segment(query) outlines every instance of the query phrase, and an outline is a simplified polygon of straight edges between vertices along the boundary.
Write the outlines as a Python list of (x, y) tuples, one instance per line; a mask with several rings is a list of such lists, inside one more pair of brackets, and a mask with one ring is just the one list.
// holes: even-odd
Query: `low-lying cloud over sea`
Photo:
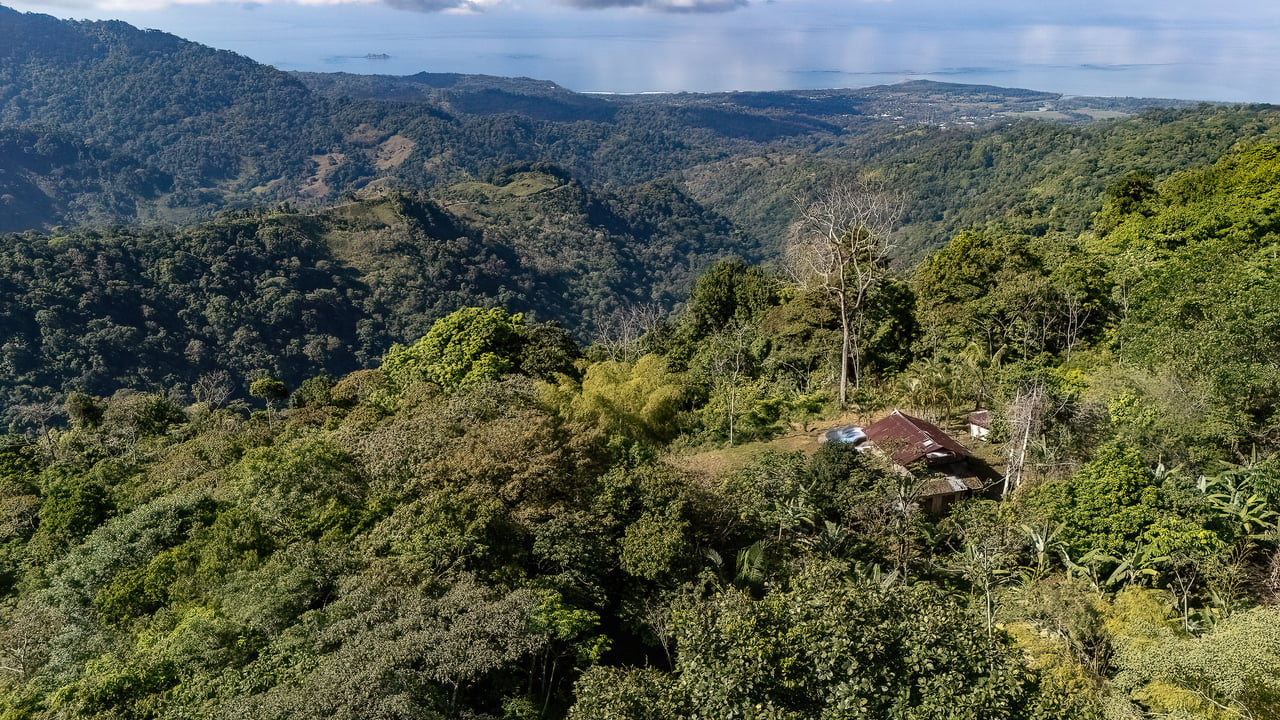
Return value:
[(1181, 0), (1136, 0), (1123, 6), (1091, 0), (1053, 6), (986, 0), (963, 3), (921, 0), (329, 0), (234, 3), (157, 0), (55, 0), (59, 3), (20, 3), (17, 8), (69, 17), (116, 18), (238, 52), (284, 69), (399, 74), (429, 71), (523, 76), (552, 80), (574, 90), (618, 92), (795, 89), (862, 86), (919, 78), (1031, 88), (1075, 94), (1163, 97), (1252, 102), (1280, 102), (1273, 76), (1280, 63), (1280, 8), (1260, 2), (1214, 4)]

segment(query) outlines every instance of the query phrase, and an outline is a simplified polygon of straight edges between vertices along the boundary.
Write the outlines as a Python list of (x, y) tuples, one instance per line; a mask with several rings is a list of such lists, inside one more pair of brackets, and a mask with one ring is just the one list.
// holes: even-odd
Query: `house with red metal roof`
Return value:
[(924, 470), (916, 475), (925, 477), (919, 492), (919, 502), (922, 508), (934, 514), (939, 514), (952, 503), (970, 493), (984, 489), (984, 484), (966, 462), (972, 456), (968, 449), (934, 424), (895, 409), (891, 414), (865, 428), (866, 441), (859, 446), (860, 450), (869, 450), (888, 458), (899, 471)]

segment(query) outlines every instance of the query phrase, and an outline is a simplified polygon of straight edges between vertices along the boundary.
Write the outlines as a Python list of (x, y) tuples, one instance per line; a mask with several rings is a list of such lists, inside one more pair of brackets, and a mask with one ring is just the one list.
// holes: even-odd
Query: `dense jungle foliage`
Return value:
[(722, 254), (749, 251), (728, 222), (701, 208), (663, 182), (611, 193), (591, 191), (555, 169), (523, 168), (442, 191), (438, 198), (389, 192), (373, 194), (322, 212), (305, 213), (285, 207), (229, 215), (209, 223), (173, 230), (145, 229), (83, 230), (54, 235), (27, 233), (0, 237), (0, 416), (6, 425), (24, 411), (70, 389), (107, 396), (119, 388), (178, 389), (225, 376), (242, 398), (245, 381), (269, 374), (293, 385), (322, 370), (338, 376), (375, 361), (395, 342), (409, 342), (423, 335), (434, 321), (461, 306), (497, 303), (541, 321), (556, 320), (584, 340), (632, 305), (673, 306), (687, 293), (699, 271)]
[(145, 205), (170, 187), (171, 178), (147, 168), (135, 161), (77, 141), (64, 134), (0, 128), (0, 232), (14, 232), (42, 226), (57, 218), (78, 218), (86, 223), (110, 224), (139, 215), (139, 205)]
[[(0, 229), (88, 223), (93, 229), (57, 229), (0, 237), (4, 295), (0, 302), (0, 422), (38, 425), (56, 396), (74, 390), (105, 396), (123, 387), (195, 393), (195, 384), (225, 372), (239, 397), (252, 379), (269, 374), (293, 385), (321, 369), (337, 376), (373, 362), (395, 342), (411, 342), (454, 308), (496, 303), (539, 321), (556, 320), (584, 343), (644, 315), (673, 310), (713, 260), (734, 255), (752, 263), (774, 260), (802, 201), (855, 166), (886, 180), (908, 200), (896, 257), (904, 268), (964, 229), (1044, 237), (1088, 231), (1107, 187), (1138, 171), (1158, 180), (1239, 147), (1275, 140), (1276, 115), (1270, 108), (1209, 107), (1152, 110), (1126, 120), (1062, 125), (1016, 118), (1050, 106), (1071, 114), (1093, 107), (1138, 111), (1141, 101), (1070, 99), (1029, 91), (923, 83), (850, 91), (650, 96), (585, 96), (539, 81), (424, 73), (404, 78), (282, 73), (234, 55), (120, 23), (70, 22), (1, 8), (0, 99)], [(113, 224), (190, 217), (245, 203), (251, 207), (193, 226)]]
[[(840, 442), (798, 452), (787, 445), (831, 408), (839, 334), (831, 297), (743, 260), (720, 260), (698, 279), (678, 315), (636, 315), (585, 347), (559, 328), (495, 306), (454, 309), (356, 372), (287, 382), (265, 375), (245, 380), (251, 404), (210, 382), (193, 398), (165, 387), (64, 395), (41, 430), (8, 437), (1, 449), (0, 702), (4, 718), (723, 718), (1280, 718), (1280, 586), (1276, 339), (1280, 148), (1264, 143), (1159, 182), (1138, 171), (1109, 186), (1089, 227), (1079, 232), (986, 227), (960, 233), (908, 274), (882, 276), (866, 306), (865, 382), (852, 393), (854, 417), (870, 418), (896, 406), (954, 429), (968, 409), (990, 409), (993, 433), (975, 452), (1018, 483), (1002, 498), (1000, 483), (934, 517), (917, 507), (925, 470), (902, 474)], [(338, 221), (415, 206), (422, 227), (450, 227), (436, 206), (395, 198), (312, 216), (282, 213), (224, 221), (266, 227), (334, 232)], [(317, 271), (300, 238), (279, 232), (296, 279)], [(547, 179), (519, 174), (474, 193)], [(130, 276), (107, 271), (100, 283), (125, 288)]]
[[(809, 719), (1280, 718), (1280, 258), (1280, 139), (1273, 109), (1066, 98), (1028, 91), (921, 83), (857, 91), (586, 97), (545, 82), (429, 73), (403, 78), (283, 73), (234, 55), (119, 23), (67, 22), (0, 9), (0, 231), (0, 278), (0, 584), (0, 720), (87, 718)], [(797, 209), (852, 170), (906, 198), (893, 254), (856, 305), (860, 375), (846, 408), (836, 407), (842, 325), (831, 284), (803, 283), (782, 261)], [(921, 510), (927, 469), (900, 470), (842, 443), (817, 443), (818, 428), (876, 419), (898, 407), (961, 435), (968, 411), (989, 410), (991, 436), (968, 442), (992, 485), (937, 516)], [(1101, 110), (1139, 115), (1105, 122), (1052, 124), (1024, 118), (1049, 112), (1082, 121)], [(198, 218), (198, 224), (115, 226)]]

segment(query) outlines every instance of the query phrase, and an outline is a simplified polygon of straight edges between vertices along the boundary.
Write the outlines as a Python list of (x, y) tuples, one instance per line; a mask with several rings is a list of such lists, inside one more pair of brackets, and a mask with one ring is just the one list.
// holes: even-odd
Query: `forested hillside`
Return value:
[[(1102, 209), (1082, 232), (1027, 232), (1043, 225), (965, 230), (907, 275), (880, 265), (863, 301), (850, 413), (868, 421), (895, 407), (958, 430), (969, 409), (989, 410), (991, 435), (968, 445), (995, 473), (988, 488), (935, 515), (920, 510), (932, 476), (926, 466), (892, 469), (883, 457), (837, 442), (786, 449), (833, 406), (841, 339), (833, 291), (735, 259), (718, 262), (699, 278), (677, 316), (641, 318), (636, 331), (583, 348), (558, 329), (497, 307), (453, 310), (354, 372), (287, 382), (260, 376), (248, 385), (251, 406), (208, 383), (194, 399), (158, 383), (138, 391), (69, 394), (44, 418), (46, 426), (3, 444), (0, 703), (6, 717), (467, 718), (1009, 718), (1276, 717), (1280, 710), (1280, 584), (1275, 355), (1280, 147), (1260, 144), (1158, 182), (1135, 171), (1094, 200)], [(184, 261), (154, 262), (156, 270), (195, 284), (201, 255), (221, 233), (275, 249), (294, 270), (252, 292), (298, 287), (301, 298), (323, 252), (349, 253), (350, 271), (375, 276), (377, 248), (343, 242), (396, 213), (409, 232), (457, 243), (482, 215), (456, 216), (429, 202), (394, 196), (348, 204), (326, 214), (242, 216), (188, 231)], [(455, 202), (481, 195), (533, 217), (563, 177), (525, 170), (454, 188)], [(509, 249), (532, 264), (556, 262), (528, 240)], [(353, 275), (329, 301), (356, 303), (362, 290)], [(105, 269), (102, 285), (147, 281)], [(217, 277), (253, 279), (225, 261)], [(402, 282), (367, 280), (369, 292)]]
[(1106, 188), (1135, 170), (1162, 179), (1177, 171), (1213, 162), (1226, 151), (1280, 138), (1280, 119), (1272, 107), (1204, 107), (1188, 110), (1152, 110), (1132, 118), (1078, 125), (1021, 120), (994, 127), (966, 130), (925, 127), (870, 128), (854, 142), (812, 155), (784, 151), (733, 159), (683, 170), (682, 182), (692, 196), (754, 234), (774, 238), (783, 237), (795, 216), (795, 202), (813, 196), (851, 166), (881, 174), (904, 193), (907, 203), (902, 244), (904, 253), (917, 260), (959, 231), (992, 224), (1036, 235), (1059, 231), (1078, 233), (1089, 228)]
[[(1206, 108), (1146, 115), (1121, 122), (1074, 127), (1026, 121), (986, 131), (942, 133), (904, 128), (866, 134), (863, 141), (879, 144), (860, 158), (845, 150), (826, 158), (776, 154), (688, 170), (680, 179), (595, 189), (559, 166), (519, 164), (420, 193), (365, 188), (360, 197), (326, 210), (253, 210), (187, 229), (107, 229), (5, 237), (8, 294), (0, 310), (8, 421), (18, 407), (76, 389), (107, 395), (117, 387), (189, 385), (218, 368), (240, 379), (265, 373), (295, 382), (318, 368), (342, 374), (425, 332), (432, 321), (463, 305), (498, 303), (541, 320), (558, 320), (580, 340), (588, 340), (644, 307), (670, 312), (714, 259), (732, 254), (755, 263), (778, 258), (800, 199), (842, 176), (842, 166), (875, 167), (874, 158), (897, 158), (877, 173), (907, 200), (904, 226), (896, 238), (895, 261), (904, 266), (928, 252), (934, 238), (960, 228), (1050, 239), (1087, 232), (1103, 208), (1105, 190), (1137, 171), (1153, 182), (1184, 167), (1207, 163), (1224, 151), (1274, 138), (1275, 112), (1264, 108)], [(143, 204), (149, 193), (163, 193), (170, 176), (83, 151), (78, 160), (97, 180), (65, 178), (77, 208), (98, 212), (107, 202)], [(56, 153), (70, 153), (68, 146), (27, 134), (33, 153), (22, 153), (27, 168)], [(28, 211), (41, 204), (16, 201), (35, 192), (27, 179), (15, 184), (13, 207)], [(156, 269), (171, 262), (192, 269), (175, 277)], [(235, 280), (222, 276), (227, 256), (239, 270)], [(115, 273), (132, 279), (104, 282)]]
[(556, 320), (582, 340), (593, 336), (631, 305), (670, 308), (687, 294), (697, 274), (719, 256), (754, 256), (728, 223), (661, 182), (613, 193), (593, 192), (552, 167), (514, 167), (485, 181), (443, 188), (436, 198), (382, 191), (316, 214), (281, 208), (228, 215), (216, 221), (175, 230), (145, 229), (84, 230), (55, 235), (21, 234), (0, 238), (0, 405), (5, 423), (71, 389), (107, 396), (119, 388), (188, 388), (210, 375), (226, 376), (242, 397), (242, 379), (270, 375), (294, 384), (322, 370), (341, 375), (377, 359), (395, 342), (408, 342), (424, 334), (434, 321), (461, 306), (500, 304), (538, 320)]
[[(1017, 119), (1044, 116), (1085, 124), (1094, 116), (1125, 116), (1152, 107), (1187, 107), (1184, 101), (1076, 98), (1026, 90), (920, 82), (859, 90), (623, 96), (576, 94), (545, 81), (429, 73), (398, 77), (280, 72), (240, 56), (117, 22), (75, 22), (0, 9), (0, 132), (22, 133), (22, 143), (0, 143), (0, 184), (20, 184), (21, 210), (0, 212), (0, 229), (17, 230), (66, 225), (207, 220), (220, 210), (287, 203), (320, 208), (373, 183), (420, 191), (481, 178), (518, 163), (551, 163), (592, 188), (632, 186), (665, 179), (734, 221), (760, 252), (772, 252), (778, 232), (793, 217), (792, 196), (812, 193), (834, 169), (855, 162), (894, 171), (911, 191), (914, 247), (929, 249), (979, 216), (954, 217), (943, 211), (957, 186), (975, 195), (982, 212), (1002, 215), (1028, 200), (1023, 194), (1065, 168), (1044, 168), (1046, 149), (1074, 143), (1099, 164), (1085, 169), (1078, 199), (1088, 200), (1132, 165), (1135, 153), (1107, 152), (1110, 122), (1079, 134)], [(1118, 136), (1144, 135), (1169, 123), (1270, 127), (1270, 114), (1258, 111), (1248, 119), (1218, 119), (1211, 108), (1151, 116)], [(1208, 161), (1225, 149), (1211, 132), (1181, 135), (1190, 160)], [(973, 180), (987, 171), (985, 148), (1008, 146), (1000, 178)], [(1184, 165), (1155, 162), (1157, 176)], [(93, 149), (51, 151), (68, 143)], [(784, 172), (760, 177), (778, 163)]]
[[(853, 91), (646, 96), (586, 96), (541, 81), (426, 73), (405, 77), (281, 73), (240, 57), (119, 23), (68, 22), (0, 9), (0, 35), (13, 38), (0, 58), (0, 128), (0, 178), (0, 228), (88, 224), (97, 229), (6, 237), (7, 291), (2, 312), (5, 414), (75, 389), (106, 395), (120, 387), (186, 386), (217, 370), (240, 380), (268, 373), (294, 383), (319, 367), (340, 375), (425, 332), (432, 321), (463, 305), (498, 303), (541, 320), (558, 320), (580, 340), (592, 339), (628, 317), (670, 311), (715, 258), (734, 255), (755, 263), (779, 258), (798, 206), (856, 167), (889, 183), (907, 201), (894, 259), (904, 268), (961, 230), (983, 228), (1038, 237), (1087, 231), (1102, 206), (1103, 190), (1136, 170), (1158, 180), (1239, 147), (1275, 139), (1276, 113), (1268, 108), (1218, 107), (1154, 110), (1123, 120), (1065, 125), (1018, 118), (1040, 112), (1139, 111), (1144, 102), (1060, 97), (1031, 91), (921, 83)], [(190, 229), (155, 224), (166, 219), (202, 217), (230, 204), (250, 207)]]
[(287, 74), (224, 51), (218, 51), (160, 32), (139, 30), (121, 22), (73, 22), (0, 8), (0, 37), (5, 38), (0, 64), (0, 122), (8, 126), (35, 126), (68, 132), (123, 155), (145, 160), (173, 176), (177, 185), (165, 204), (172, 208), (208, 205), (203, 193), (219, 189), (234, 193), (249, 193), (272, 177), (299, 177), (309, 166), (307, 150), (329, 139), (305, 86)]
[[(67, 22), (0, 9), (0, 232), (0, 304), (0, 615), (0, 720), (91, 718), (662, 720), (678, 718), (972, 720), (1280, 719), (1280, 120), (1272, 108), (1076, 98), (1023, 90), (921, 83), (846, 91), (618, 96), (576, 94), (546, 81), (430, 73), (399, 77), (283, 73), (235, 55), (119, 23)], [(844, 443), (886, 417), (937, 430), (963, 463), (929, 467), (936, 442), (911, 461), (908, 442)]]
[(79, 142), (68, 136), (46, 131), (0, 130), (0, 232), (13, 232), (45, 225), (52, 219), (75, 218), (90, 224), (112, 224), (123, 218), (145, 217), (147, 205), (172, 186), (172, 177), (124, 157)]

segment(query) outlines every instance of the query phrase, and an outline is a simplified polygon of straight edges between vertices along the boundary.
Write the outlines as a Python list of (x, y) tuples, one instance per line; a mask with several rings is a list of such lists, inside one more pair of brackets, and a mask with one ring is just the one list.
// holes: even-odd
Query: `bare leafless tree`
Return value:
[(1008, 462), (1006, 470), (1004, 494), (1017, 488), (1023, 480), (1027, 463), (1028, 453), (1034, 440), (1039, 437), (1042, 430), (1048, 402), (1048, 393), (1043, 381), (1037, 380), (1025, 385), (1018, 390), (1008, 409), (1009, 437), (1004, 449)]
[(856, 388), (862, 383), (863, 341), (868, 301), (887, 273), (889, 256), (894, 248), (893, 235), (904, 211), (904, 198), (877, 182), (852, 179), (835, 185), (811, 202), (800, 205), (798, 220), (793, 227), (785, 249), (785, 260), (789, 271), (798, 284), (823, 291), (833, 298), (838, 307), (842, 337), (839, 396), (842, 405), (846, 405), (850, 373)]
[(24, 682), (48, 659), (50, 652), (50, 641), (62, 627), (62, 620), (52, 609), (35, 601), (25, 600), (14, 605), (5, 607), (0, 616), (0, 686)]
[(1067, 290), (1061, 294), (1061, 300), (1060, 311), (1062, 324), (1061, 339), (1066, 358), (1069, 360), (1074, 350), (1082, 340), (1090, 322), (1092, 313), (1082, 293), (1074, 290)]
[(230, 374), (224, 370), (219, 370), (202, 375), (192, 386), (192, 392), (195, 398), (199, 402), (207, 403), (210, 408), (216, 409), (225, 406), (234, 394), (234, 386)]
[(661, 306), (655, 303), (647, 303), (628, 306), (614, 313), (602, 324), (597, 332), (595, 345), (604, 350), (611, 360), (623, 362), (635, 361), (640, 355), (640, 340), (648, 332), (657, 326), (666, 317), (666, 313)]
[(57, 401), (51, 400), (20, 405), (14, 408), (15, 413), (20, 420), (29, 425), (38, 425), (42, 436), (47, 435), (51, 421), (63, 413), (63, 404)]

